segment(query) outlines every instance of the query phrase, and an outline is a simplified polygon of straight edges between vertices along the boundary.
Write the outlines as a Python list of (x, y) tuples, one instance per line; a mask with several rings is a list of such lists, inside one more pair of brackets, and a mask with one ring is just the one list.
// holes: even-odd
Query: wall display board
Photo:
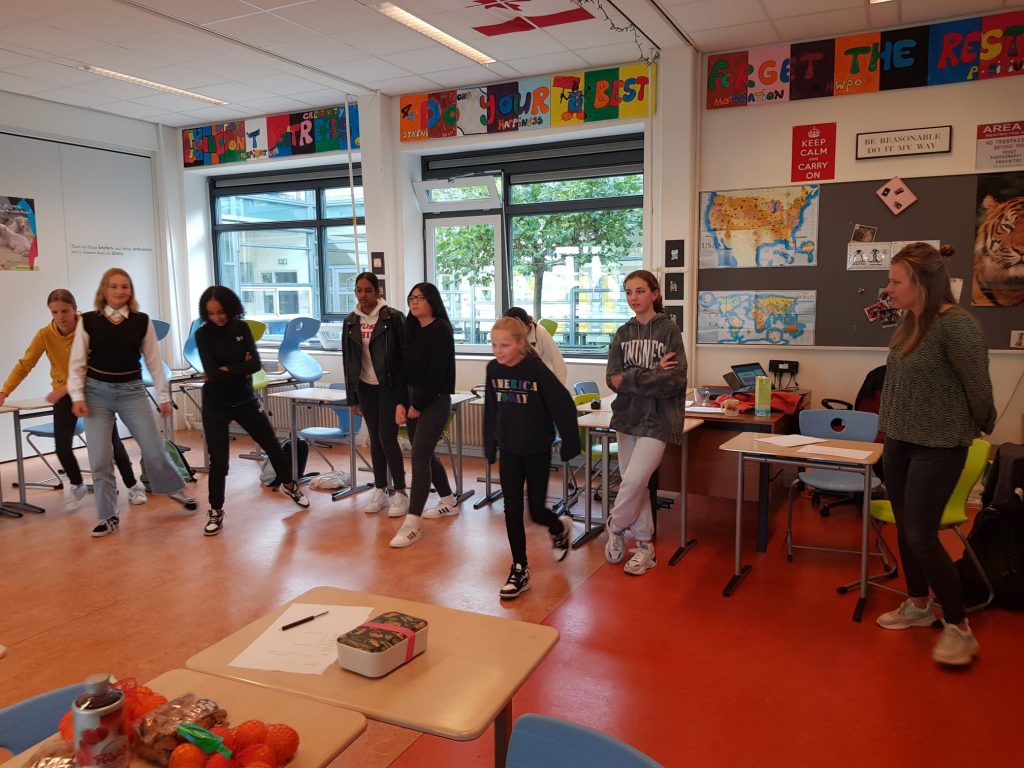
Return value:
[[(847, 271), (850, 235), (857, 224), (877, 228), (876, 237), (879, 242), (927, 240), (953, 245), (957, 254), (946, 263), (951, 275), (971, 283), (976, 230), (978, 175), (957, 176), (906, 178), (919, 199), (896, 218), (875, 194), (884, 179), (821, 185), (818, 215), (816, 260), (809, 266), (790, 266), (782, 270), (755, 264), (753, 269), (707, 268), (702, 260), (698, 273), (697, 296), (736, 291), (752, 294), (816, 292), (813, 344), (817, 346), (861, 347), (886, 347), (893, 330), (867, 320), (864, 309), (878, 301), (878, 291), (887, 284), (886, 271)], [(964, 290), (960, 302), (979, 322), (991, 349), (1008, 349), (1011, 331), (1021, 326), (1018, 308), (971, 306), (970, 290)], [(753, 340), (746, 343), (773, 343)]]

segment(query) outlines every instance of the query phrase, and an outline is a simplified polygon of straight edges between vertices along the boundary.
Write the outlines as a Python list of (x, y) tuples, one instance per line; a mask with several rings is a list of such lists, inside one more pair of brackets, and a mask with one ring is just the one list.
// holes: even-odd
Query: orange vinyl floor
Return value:
[[(574, 720), (622, 738), (667, 766), (1021, 766), (1024, 762), (1016, 735), (1024, 680), (1024, 614), (992, 609), (971, 617), (982, 651), (969, 670), (940, 669), (929, 658), (938, 630), (883, 631), (874, 625), (873, 616), (896, 605), (900, 597), (874, 589), (862, 624), (850, 621), (857, 595), (838, 595), (834, 586), (858, 577), (857, 556), (799, 550), (791, 563), (785, 559), (785, 501), (773, 509), (768, 552), (755, 553), (752, 505), (745, 516), (744, 559), (754, 569), (731, 599), (721, 595), (733, 567), (734, 506), (728, 501), (689, 496), (689, 532), (699, 543), (673, 568), (667, 562), (679, 544), (678, 512), (674, 509), (659, 511), (658, 566), (640, 578), (604, 562), (602, 535), (555, 564), (546, 530), (527, 522), (533, 589), (505, 604), (496, 597), (510, 564), (501, 503), (473, 511), (471, 498), (456, 518), (423, 521), (424, 539), (404, 551), (386, 546), (401, 521), (358, 511), (363, 496), (332, 503), (327, 492), (309, 491), (313, 506), (305, 511), (258, 485), (258, 464), (233, 457), (223, 533), (205, 539), (205, 476), (193, 487), (201, 508), (190, 515), (165, 498), (151, 497), (146, 506), (130, 507), (121, 493), (121, 531), (98, 541), (88, 537), (96, 515), (90, 496), (77, 512), (65, 513), (60, 492), (32, 488), (28, 499), (47, 508), (47, 514), (0, 519), (0, 642), (9, 648), (0, 665), (0, 707), (100, 671), (146, 680), (185, 663), (188, 657), (313, 586), (334, 585), (551, 625), (561, 632), (560, 642), (514, 698), (514, 714), (537, 712)], [(374, 722), (330, 767), (468, 768), (493, 765), (493, 734), (459, 743)], [(860, 527), (855, 508), (843, 507), (824, 520), (804, 497), (797, 504), (797, 540), (858, 548)], [(468, 487), (478, 489), (482, 462), (466, 460)], [(12, 499), (15, 464), (1, 466), (5, 498)], [(43, 475), (41, 462), (27, 462), (29, 479)], [(179, 440), (197, 447), (198, 433), (180, 432)], [(332, 460), (347, 467), (345, 450), (333, 449)], [(235, 455), (251, 446), (242, 438), (232, 443)], [(312, 453), (310, 469), (327, 469)]]

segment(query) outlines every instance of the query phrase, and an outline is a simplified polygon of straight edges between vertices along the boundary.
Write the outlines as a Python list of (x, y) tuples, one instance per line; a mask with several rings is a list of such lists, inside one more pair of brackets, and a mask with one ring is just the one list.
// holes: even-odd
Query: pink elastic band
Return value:
[(406, 655), (406, 662), (410, 661), (414, 655), (416, 633), (412, 630), (405, 627), (385, 623), (369, 622), (364, 622), (362, 626), (380, 630), (394, 632), (400, 634), (408, 639)]

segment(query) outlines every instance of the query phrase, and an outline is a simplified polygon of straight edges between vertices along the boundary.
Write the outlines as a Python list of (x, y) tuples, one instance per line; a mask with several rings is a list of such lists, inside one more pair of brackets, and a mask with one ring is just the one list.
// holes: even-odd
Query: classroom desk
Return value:
[(0, 490), (0, 514), (12, 517), (22, 517), (24, 512), (45, 513), (45, 508), (27, 502), (24, 472), (24, 459), (22, 441), (22, 421), (28, 419), (41, 418), (53, 415), (53, 405), (44, 399), (7, 401), (0, 408), (0, 414), (10, 413), (13, 418), (13, 428), (17, 470), (17, 486), (19, 493), (19, 502), (4, 501)]
[(321, 676), (233, 667), (229, 663), (267, 628), (288, 606), (282, 606), (187, 660), (187, 668), (226, 677), (355, 710), (375, 720), (463, 742), (479, 737), (493, 721), (495, 728), (494, 766), (503, 767), (512, 725), (512, 698), (558, 641), (559, 633), (553, 627), (484, 615), (395, 598), (322, 586), (302, 594), (291, 602), (372, 607), (371, 616), (386, 610), (397, 610), (428, 620), (429, 634), (427, 651), (384, 677), (371, 680), (332, 664)]
[[(332, 761), (366, 729), (366, 718), (360, 713), (279, 691), (185, 669), (175, 669), (164, 673), (145, 684), (170, 700), (186, 693), (193, 693), (199, 697), (212, 699), (227, 711), (230, 724), (235, 725), (250, 719), (257, 719), (269, 723), (284, 723), (293, 727), (301, 737), (299, 749), (288, 764), (288, 768), (322, 768)], [(22, 768), (39, 746), (35, 745), (0, 766), (0, 768)], [(130, 768), (154, 768), (156, 764), (136, 755), (131, 759)]]
[[(729, 597), (753, 568), (741, 563), (741, 532), (744, 476), (744, 461), (762, 465), (775, 464), (805, 468), (816, 468), (860, 474), (863, 478), (862, 527), (860, 577), (860, 595), (852, 619), (859, 622), (862, 616), (868, 589), (868, 540), (869, 532), (872, 467), (881, 457), (882, 445), (875, 442), (832, 440), (804, 446), (780, 446), (761, 441), (757, 433), (741, 433), (720, 446), (721, 450), (735, 453), (737, 457), (737, 469), (734, 573), (723, 591), (724, 596)], [(866, 452), (866, 458), (840, 457), (820, 452), (815, 448), (831, 448)]]

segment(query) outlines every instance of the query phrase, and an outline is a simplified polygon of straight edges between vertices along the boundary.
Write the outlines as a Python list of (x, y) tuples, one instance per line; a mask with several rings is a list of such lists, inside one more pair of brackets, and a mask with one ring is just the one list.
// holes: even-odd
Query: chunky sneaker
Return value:
[(500, 599), (513, 599), (519, 596), (523, 592), (530, 588), (530, 573), (529, 568), (518, 563), (514, 563), (510, 571), (507, 581), (500, 589), (499, 593)]
[(968, 665), (978, 653), (979, 645), (969, 626), (966, 631), (962, 630), (954, 624), (950, 624), (943, 621), (943, 631), (933, 650), (932, 657), (937, 662), (952, 665)]
[(609, 519), (606, 525), (606, 529), (608, 536), (605, 547), (605, 553), (607, 562), (614, 564), (620, 563), (623, 559), (625, 554), (625, 539), (624, 532), (617, 534), (612, 526), (612, 520)]
[(554, 559), (557, 563), (563, 561), (569, 554), (571, 547), (572, 518), (568, 515), (563, 515), (559, 517), (559, 521), (562, 527), (562, 532), (558, 534), (552, 534), (552, 550)]
[(388, 503), (388, 517), (395, 518), (404, 516), (408, 513), (409, 505), (409, 499), (406, 493), (397, 491), (392, 494)]
[(406, 548), (422, 538), (422, 533), (419, 527), (419, 518), (414, 516), (408, 516), (406, 520), (391, 540), (389, 546), (393, 548)]
[(389, 505), (388, 495), (385, 489), (375, 487), (366, 502), (360, 507), (363, 512), (367, 514), (374, 514)]
[(134, 486), (128, 489), (128, 500), (131, 505), (142, 505), (147, 503), (147, 495), (145, 487), (140, 483), (137, 482)]
[(933, 611), (931, 599), (924, 608), (917, 607), (912, 599), (908, 598), (895, 610), (884, 613), (877, 617), (876, 622), (882, 628), (894, 630), (901, 630), (913, 627), (930, 627), (937, 619)]
[(625, 573), (632, 575), (643, 575), (648, 570), (657, 565), (653, 545), (649, 542), (637, 542), (637, 546), (631, 550), (632, 556), (624, 567)]
[(65, 503), (65, 511), (73, 511), (79, 508), (88, 491), (87, 486), (84, 484), (72, 485), (70, 486), (68, 498)]
[(119, 519), (116, 515), (101, 520), (92, 530), (91, 533), (92, 537), (97, 538), (102, 537), (117, 531), (119, 524)]
[(293, 483), (291, 488), (289, 488), (285, 485), (280, 485), (280, 490), (294, 502), (299, 507), (304, 509), (309, 507), (310, 503), (307, 497), (305, 496), (297, 483)]
[(178, 492), (170, 494), (170, 498), (183, 506), (187, 511), (195, 511), (198, 507), (197, 501), (192, 497), (182, 492)]
[(441, 499), (439, 504), (429, 509), (425, 510), (422, 516), (425, 518), (432, 519), (458, 515), (460, 511), (458, 504), (453, 496), (449, 495)]
[(208, 519), (204, 529), (204, 536), (214, 536), (220, 533), (223, 526), (223, 519), (224, 515), (223, 510), (218, 510), (212, 509), (208, 511)]

